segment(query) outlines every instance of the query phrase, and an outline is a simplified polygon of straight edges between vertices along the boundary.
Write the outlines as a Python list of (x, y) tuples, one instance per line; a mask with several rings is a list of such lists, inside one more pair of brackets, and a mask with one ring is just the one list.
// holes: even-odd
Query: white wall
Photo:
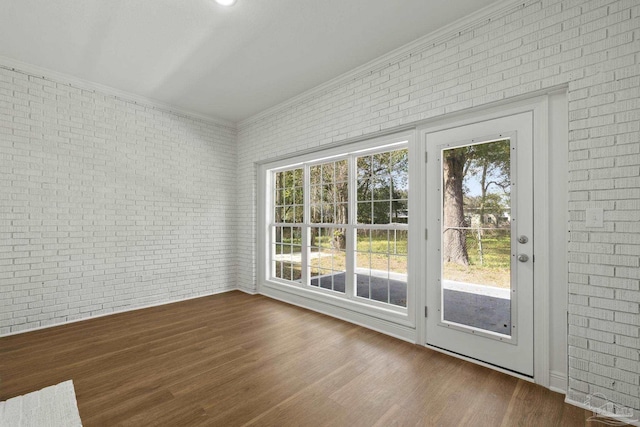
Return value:
[[(238, 270), (238, 287), (251, 291), (255, 290), (256, 161), (261, 161), (409, 124), (567, 84), (569, 105), (568, 210), (570, 237), (568, 258), (569, 362), (569, 400), (584, 403), (587, 393), (602, 392), (618, 404), (640, 409), (639, 307), (640, 303), (640, 216), (640, 5), (634, 0), (517, 0), (485, 17), (421, 41), (239, 124), (238, 160), (239, 190), (238, 257), (244, 267)], [(584, 219), (588, 207), (603, 207), (605, 223), (602, 229), (586, 229)], [(563, 329), (565, 319), (552, 318)]]
[(69, 83), (0, 68), (0, 335), (155, 304), (210, 294), (235, 287), (235, 211), (236, 127), (176, 115), (150, 105), (142, 105), (92, 90), (81, 89)]
[[(0, 67), (0, 335), (137, 307), (208, 294), (235, 287), (255, 292), (256, 162), (384, 131), (566, 84), (569, 98), (568, 207), (566, 214), (569, 220), (568, 287), (569, 399), (581, 403), (588, 393), (602, 392), (617, 403), (640, 409), (640, 7), (637, 0), (520, 0), (418, 42), (239, 124), (238, 149), (234, 126), (186, 117), (149, 104), (135, 103), (59, 79), (44, 78)], [(585, 209), (593, 207), (604, 208), (604, 228), (586, 228)], [(559, 330), (565, 327), (563, 319), (553, 318)]]

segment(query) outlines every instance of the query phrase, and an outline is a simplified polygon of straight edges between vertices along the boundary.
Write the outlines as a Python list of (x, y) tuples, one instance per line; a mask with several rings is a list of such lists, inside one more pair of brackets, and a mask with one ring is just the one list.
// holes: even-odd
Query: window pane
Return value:
[(347, 159), (343, 159), (336, 162), (335, 163), (335, 182), (347, 182), (348, 180), (348, 163)]
[(293, 180), (293, 185), (297, 187), (302, 187), (303, 185), (303, 170), (304, 169), (300, 168), (299, 169), (295, 169), (293, 172), (294, 175)]
[(359, 202), (357, 205), (357, 219), (358, 223), (363, 224), (371, 224), (372, 220), (372, 202)]
[(273, 266), (272, 277), (292, 281), (300, 281), (302, 269), (301, 259), (302, 239), (302, 227), (291, 227), (287, 226), (283, 227), (273, 227), (273, 231), (275, 244), (272, 245), (271, 255), (272, 265)]
[(277, 172), (274, 173), (274, 181), (275, 185), (274, 192), (273, 221), (276, 223), (301, 223), (303, 219), (304, 190), (303, 185), (303, 168), (298, 168), (293, 170)]
[(391, 221), (393, 223), (408, 223), (408, 200), (392, 200), (391, 205), (392, 212)]
[(407, 288), (407, 230), (374, 230), (358, 229), (356, 233), (357, 238), (356, 255), (356, 295), (361, 297), (402, 307), (406, 307)]
[(325, 181), (325, 183), (322, 187), (322, 201), (326, 203), (332, 204), (335, 202), (334, 187), (331, 183), (326, 183)]
[(373, 204), (373, 223), (378, 224), (390, 224), (390, 215), (391, 205), (390, 201), (382, 201), (384, 202), (375, 201)]
[(387, 170), (383, 170), (377, 175), (373, 179), (373, 196), (374, 200), (389, 200), (391, 197), (391, 178)]
[(356, 162), (357, 168), (357, 195), (358, 201), (365, 201), (372, 200), (372, 157), (370, 156), (358, 157)]
[(394, 245), (391, 251), (392, 254), (403, 255), (408, 255), (408, 230), (396, 230), (395, 233)]
[(274, 222), (279, 223), (284, 221), (282, 221), (283, 215), (283, 208), (279, 206), (275, 206), (277, 207), (274, 207)]
[(441, 279), (442, 293), (442, 320), (457, 324), (511, 336), (511, 217), (510, 142), (509, 139), (443, 149), (441, 169), (443, 194), (441, 215), (442, 221), (441, 237), (442, 241)]
[(313, 223), (336, 224), (346, 224), (348, 221), (348, 199), (349, 195), (348, 182), (348, 161), (345, 159), (340, 161), (324, 163), (310, 167), (310, 177), (311, 222)]
[(371, 292), (371, 254), (368, 252), (362, 252), (358, 251), (356, 258), (356, 294), (357, 296), (369, 299)]
[[(408, 150), (402, 149), (368, 156), (358, 157), (356, 161), (357, 173), (357, 193), (358, 206), (357, 218), (359, 224), (373, 224), (408, 223)], [(372, 206), (368, 207), (363, 202), (373, 200)]]
[(372, 156), (364, 156), (362, 157), (358, 157), (356, 162), (357, 172), (357, 176), (358, 182), (362, 180), (367, 179), (371, 176), (371, 172)]
[(332, 162), (328, 162), (330, 163), (325, 163), (321, 165), (322, 173), (322, 178), (323, 182), (333, 182), (334, 180), (334, 163)]
[(319, 223), (321, 222), (322, 214), (322, 206), (319, 204), (312, 204), (311, 206), (310, 213), (311, 219), (310, 217), (310, 222), (313, 223)]
[(372, 166), (373, 170), (372, 171), (372, 175), (376, 175), (381, 174), (388, 173), (390, 165), (390, 155), (389, 151), (384, 153), (381, 153), (373, 155)]
[(365, 252), (367, 253), (371, 251), (371, 244), (370, 240), (371, 238), (370, 234), (370, 230), (366, 229), (358, 229), (356, 234), (357, 238), (356, 246), (356, 250), (360, 252)]
[(298, 205), (302, 205), (304, 203), (303, 196), (304, 198), (303, 188), (301, 187), (295, 187), (294, 190), (294, 203)]
[(310, 172), (310, 185), (312, 186), (316, 185), (316, 186), (321, 184), (321, 166), (319, 165), (314, 165), (309, 168)]
[(338, 292), (344, 293), (346, 288), (346, 229), (342, 228), (324, 227), (312, 227), (310, 232), (311, 236), (311, 242), (309, 262), (309, 266), (311, 277), (310, 286), (320, 287)]

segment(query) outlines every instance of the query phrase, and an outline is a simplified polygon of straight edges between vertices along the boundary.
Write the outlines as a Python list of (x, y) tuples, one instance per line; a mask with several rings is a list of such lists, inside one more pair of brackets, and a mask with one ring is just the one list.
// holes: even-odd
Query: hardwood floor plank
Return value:
[(394, 404), (390, 409), (386, 411), (372, 427), (413, 427), (424, 426), (426, 422), (423, 417), (409, 411), (399, 405)]
[(266, 426), (313, 425), (342, 426), (490, 426), (503, 425), (582, 426), (590, 413), (563, 403), (563, 396), (522, 380), (345, 322), (260, 296), (251, 296), (238, 291), (109, 316), (8, 337), (0, 338), (0, 401), (70, 379), (74, 380), (80, 413), (84, 426)]
[(463, 425), (482, 425), (482, 423), (495, 426), (500, 425), (507, 410), (510, 398), (514, 391), (519, 380), (517, 378), (495, 371), (490, 372), (477, 394), (478, 398), (471, 404), (460, 424)]

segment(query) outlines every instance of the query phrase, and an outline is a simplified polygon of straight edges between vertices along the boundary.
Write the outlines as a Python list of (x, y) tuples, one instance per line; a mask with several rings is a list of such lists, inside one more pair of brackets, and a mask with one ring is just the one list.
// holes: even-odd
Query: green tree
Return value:
[[(404, 149), (361, 157), (357, 158), (357, 180), (358, 222), (369, 224), (387, 224), (393, 222), (400, 222), (399, 213), (407, 210), (406, 202), (408, 198), (408, 151)], [(401, 220), (406, 223), (406, 218)]]
[[(493, 185), (498, 186), (507, 195), (510, 183), (510, 140), (503, 140), (459, 147), (444, 150), (442, 154), (443, 190), (443, 262), (450, 262), (462, 265), (469, 265), (469, 259), (466, 246), (465, 227), (466, 227), (464, 205), (464, 182), (472, 175), (479, 176), (480, 196), (478, 203), (480, 219), (483, 223), (490, 198), (489, 188)], [(495, 198), (491, 195), (491, 199), (495, 202)]]

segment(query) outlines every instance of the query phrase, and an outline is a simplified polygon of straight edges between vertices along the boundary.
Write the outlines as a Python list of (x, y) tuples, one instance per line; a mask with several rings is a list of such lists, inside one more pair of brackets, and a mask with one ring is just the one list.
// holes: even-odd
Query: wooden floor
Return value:
[(326, 425), (339, 426), (584, 426), (591, 413), (563, 403), (564, 396), (527, 382), (338, 320), (263, 297), (231, 292), (210, 297), (100, 318), (0, 339), (0, 401), (70, 379), (74, 382), (83, 426), (233, 426), (237, 425), (306, 426)]

